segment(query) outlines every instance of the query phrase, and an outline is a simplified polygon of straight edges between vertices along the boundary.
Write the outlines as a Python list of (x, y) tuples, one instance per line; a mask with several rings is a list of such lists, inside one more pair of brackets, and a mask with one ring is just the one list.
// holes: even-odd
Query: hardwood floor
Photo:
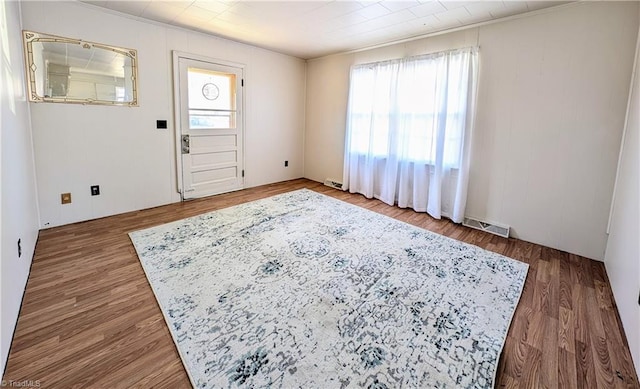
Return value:
[(109, 387), (174, 388), (191, 387), (188, 378), (127, 233), (135, 230), (160, 224), (305, 187), (427, 229), (528, 263), (530, 267), (524, 290), (510, 329), (498, 369), (497, 388), (640, 388), (603, 264), (579, 256), (514, 239), (506, 239), (417, 213), (326, 187), (313, 181), (300, 179), (192, 201), (155, 208), (41, 231), (5, 374), (4, 381), (38, 380), (41, 388)]

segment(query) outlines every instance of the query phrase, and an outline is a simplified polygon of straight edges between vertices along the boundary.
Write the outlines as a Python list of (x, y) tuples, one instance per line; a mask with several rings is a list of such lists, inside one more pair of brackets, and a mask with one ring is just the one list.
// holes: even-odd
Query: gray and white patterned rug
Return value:
[(135, 232), (130, 235), (194, 387), (203, 388), (341, 388), (345, 387), (388, 388), (493, 388), (498, 359), (527, 274), (529, 265), (407, 224), (308, 190), (304, 189)]

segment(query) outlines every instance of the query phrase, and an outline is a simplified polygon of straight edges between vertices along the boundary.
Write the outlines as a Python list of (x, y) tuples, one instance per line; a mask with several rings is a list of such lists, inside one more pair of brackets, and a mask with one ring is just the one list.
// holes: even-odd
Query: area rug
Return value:
[(303, 189), (135, 232), (130, 235), (194, 388), (343, 388), (347, 387), (384, 388), (493, 388), (499, 356), (527, 274), (527, 264), (416, 227), (309, 190)]

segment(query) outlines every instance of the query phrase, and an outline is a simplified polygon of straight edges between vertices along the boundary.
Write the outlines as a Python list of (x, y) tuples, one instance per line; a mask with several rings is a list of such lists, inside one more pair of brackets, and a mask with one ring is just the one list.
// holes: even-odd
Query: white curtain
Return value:
[(355, 66), (351, 69), (345, 148), (343, 188), (353, 193), (360, 193), (369, 198), (375, 197), (389, 204), (428, 213), (435, 218), (448, 217), (460, 223), (464, 216), (468, 180), (470, 144), (474, 113), (477, 70), (477, 48), (467, 48), (422, 56)]

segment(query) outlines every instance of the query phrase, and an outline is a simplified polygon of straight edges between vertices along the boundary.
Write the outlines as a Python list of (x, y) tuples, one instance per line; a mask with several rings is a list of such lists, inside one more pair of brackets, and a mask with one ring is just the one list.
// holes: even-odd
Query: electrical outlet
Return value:
[(100, 195), (100, 189), (99, 185), (94, 185), (92, 186), (91, 187), (91, 195), (94, 196)]
[(18, 251), (18, 258), (20, 258), (22, 253), (21, 240), (22, 239), (18, 239), (17, 243)]
[(284, 166), (287, 167), (288, 167), (288, 162), (286, 159), (284, 162)]
[(72, 202), (71, 195), (71, 193), (62, 193), (61, 196), (61, 204), (68, 204)]

